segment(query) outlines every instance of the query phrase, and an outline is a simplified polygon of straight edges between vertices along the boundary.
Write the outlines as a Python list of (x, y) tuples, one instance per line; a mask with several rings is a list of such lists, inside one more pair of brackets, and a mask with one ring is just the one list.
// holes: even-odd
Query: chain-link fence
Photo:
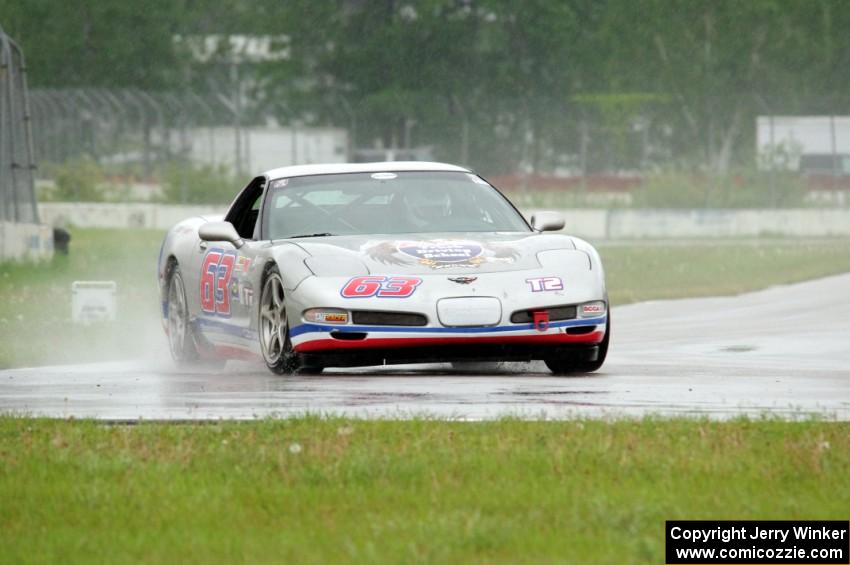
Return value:
[[(212, 84), (207, 92), (188, 90), (157, 92), (129, 88), (115, 89), (89, 88), (33, 89), (31, 93), (35, 154), (44, 177), (62, 184), (53, 166), (85, 156), (96, 162), (109, 194), (97, 198), (146, 200), (160, 198), (181, 203), (213, 201), (208, 182), (222, 180), (222, 199), (232, 194), (232, 173), (241, 178), (256, 171), (292, 164), (395, 159), (432, 159), (470, 165), (506, 190), (538, 204), (551, 197), (576, 205), (616, 205), (699, 207), (792, 207), (807, 203), (845, 206), (850, 200), (850, 122), (840, 117), (819, 120), (832, 126), (813, 130), (806, 125), (812, 119), (767, 115), (769, 127), (743, 116), (720, 132), (709, 131), (694, 159), (685, 161), (674, 149), (688, 137), (677, 129), (669, 100), (650, 97), (577, 100), (557, 111), (544, 109), (524, 120), (518, 118), (519, 101), (503, 99), (497, 106), (506, 108), (504, 115), (489, 115), (484, 107), (454, 117), (420, 115), (405, 121), (403, 131), (381, 139), (381, 123), (368, 108), (331, 99), (318, 101), (312, 125), (303, 114), (287, 110), (283, 97), (248, 96), (226, 84)], [(41, 192), (47, 198), (94, 199), (75, 188), (71, 191)], [(206, 176), (190, 177), (194, 169), (210, 171)], [(345, 116), (332, 114), (333, 109), (347, 108)], [(731, 159), (733, 147), (739, 147), (735, 160)], [(766, 113), (774, 110), (763, 103)]]
[[(188, 158), (192, 152), (205, 150), (211, 155), (216, 155), (214, 127), (226, 124), (234, 128), (233, 135), (241, 140), (240, 118), (234, 105), (225, 96), (202, 96), (195, 93), (149, 92), (132, 89), (32, 89), (33, 120), (36, 133), (35, 152), (41, 161), (57, 163), (85, 155), (120, 172), (124, 169), (148, 177), (157, 165), (175, 158)], [(236, 169), (242, 168), (237, 158)]]
[(23, 53), (19, 46), (0, 29), (0, 221), (7, 221), (23, 223), (38, 223), (38, 216), (34, 188), (35, 161), (31, 134), (30, 107), (27, 92), (26, 67)]
[[(61, 163), (81, 157), (91, 158), (112, 176), (147, 178), (161, 176), (164, 166), (175, 161), (221, 167), (238, 176), (254, 173), (257, 167), (271, 168), (294, 163), (335, 162), (349, 158), (345, 128), (321, 126), (308, 127), (300, 120), (288, 120), (285, 125), (279, 123), (276, 108), (253, 101), (249, 104), (240, 101), (238, 96), (185, 90), (177, 92), (155, 92), (136, 89), (69, 88), (55, 89), (33, 89), (31, 93), (36, 156), (41, 163)], [(42, 171), (49, 176), (49, 166)]]

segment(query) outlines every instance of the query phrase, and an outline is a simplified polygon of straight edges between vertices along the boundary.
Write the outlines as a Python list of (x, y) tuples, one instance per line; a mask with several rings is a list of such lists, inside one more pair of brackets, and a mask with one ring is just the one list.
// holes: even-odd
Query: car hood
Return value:
[(384, 236), (337, 236), (284, 240), (276, 243), (296, 244), (312, 257), (307, 259), (308, 264), (321, 265), (335, 271), (334, 266), (344, 269), (345, 264), (357, 263), (364, 265), (370, 274), (389, 274), (480, 273), (513, 271), (540, 267), (537, 252), (559, 249), (575, 250), (576, 246), (570, 237), (560, 234), (524, 233), (476, 233), (457, 234), (407, 234)]

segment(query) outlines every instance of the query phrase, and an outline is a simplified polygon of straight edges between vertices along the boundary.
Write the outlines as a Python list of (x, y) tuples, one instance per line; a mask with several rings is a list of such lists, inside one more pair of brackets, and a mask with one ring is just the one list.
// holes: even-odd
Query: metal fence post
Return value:
[(34, 189), (34, 147), (32, 142), (31, 111), (28, 100), (25, 57), (19, 46), (0, 29), (0, 220), (34, 223), (38, 221), (38, 213)]
[(10, 158), (9, 166), (10, 170), (13, 221), (21, 222), (19, 197), (18, 192), (18, 170), (19, 164), (16, 157), (17, 144), (18, 144), (16, 132), (17, 127), (15, 123), (16, 119), (16, 112), (14, 96), (15, 68), (9, 39), (4, 35), (3, 39), (4, 45), (5, 64), (7, 81), (7, 101), (10, 119), (9, 136)]
[(11, 115), (7, 111), (7, 102), (3, 96), (4, 90), (4, 80), (8, 78), (7, 46), (5, 35), (0, 27), (0, 221), (8, 220), (7, 200), (7, 189), (8, 185), (5, 177), (7, 168), (6, 161), (6, 148), (10, 147), (9, 143), (6, 139), (7, 133), (10, 129), (11, 121)]
[(32, 222), (39, 223), (39, 216), (37, 204), (34, 192), (34, 172), (36, 168), (31, 123), (31, 115), (28, 97), (27, 68), (23, 52), (18, 45), (12, 42), (13, 47), (18, 51), (20, 66), (20, 90), (22, 98), (25, 147), (27, 161), (25, 164), (29, 181), (28, 185), (30, 192), (30, 202), (32, 217)]

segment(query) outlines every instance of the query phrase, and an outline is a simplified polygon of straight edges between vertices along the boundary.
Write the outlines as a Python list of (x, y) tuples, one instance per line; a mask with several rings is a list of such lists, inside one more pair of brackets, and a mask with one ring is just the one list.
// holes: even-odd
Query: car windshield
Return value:
[(334, 235), (464, 232), (529, 232), (530, 228), (522, 217), (496, 189), (475, 174), (460, 172), (405, 172), (358, 173), (306, 176), (271, 181), (264, 219), (269, 239)]

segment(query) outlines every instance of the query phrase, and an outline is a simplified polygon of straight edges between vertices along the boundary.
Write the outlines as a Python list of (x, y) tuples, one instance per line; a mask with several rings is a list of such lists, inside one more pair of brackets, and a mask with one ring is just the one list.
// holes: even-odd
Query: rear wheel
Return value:
[(607, 355), (611, 333), (611, 316), (609, 310), (607, 319), (605, 334), (602, 341), (598, 346), (597, 358), (593, 361), (584, 361), (576, 358), (574, 354), (568, 353), (551, 357), (544, 360), (545, 364), (554, 374), (559, 375), (580, 374), (593, 372), (599, 369), (604, 363)]
[(259, 317), (259, 335), (261, 350), (267, 366), (274, 373), (286, 375), (294, 374), (302, 365), (300, 357), (293, 349), (290, 339), (283, 284), (278, 268), (276, 266), (271, 268), (264, 283), (261, 295)]
[(167, 297), (167, 322), (169, 345), (172, 357), (180, 365), (197, 361), (199, 357), (189, 319), (185, 289), (179, 265), (175, 263), (170, 272)]

